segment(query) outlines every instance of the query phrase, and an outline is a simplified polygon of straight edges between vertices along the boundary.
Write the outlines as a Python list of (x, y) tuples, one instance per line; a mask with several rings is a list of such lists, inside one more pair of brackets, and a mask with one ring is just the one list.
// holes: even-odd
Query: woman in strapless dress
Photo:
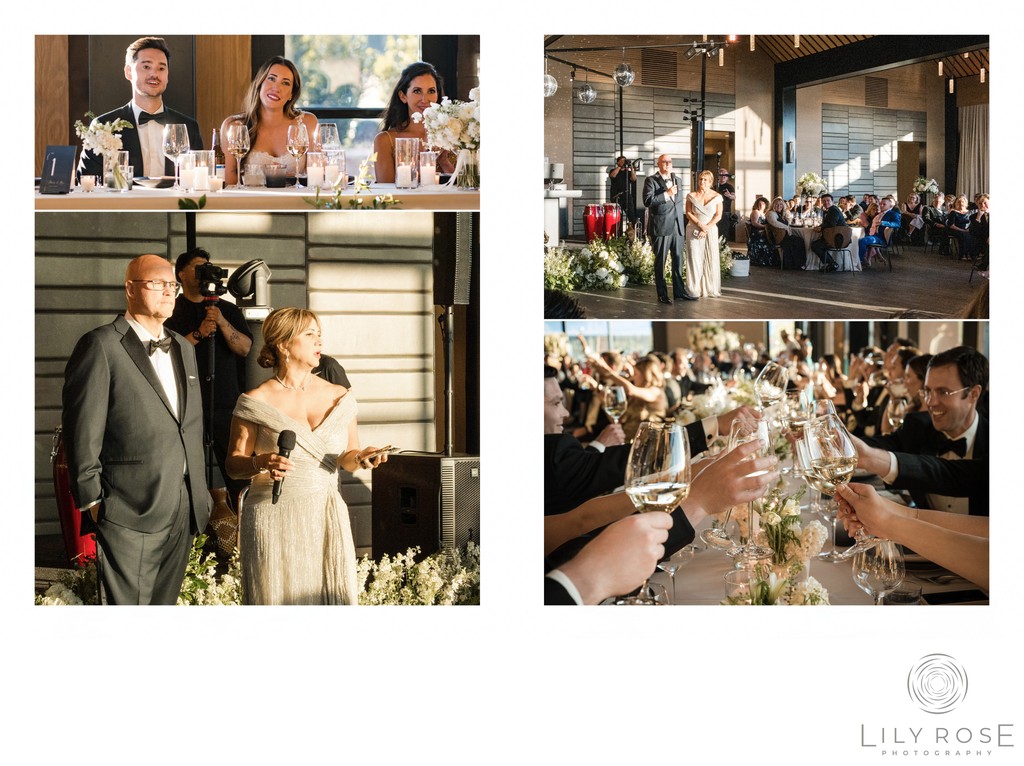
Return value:
[[(221, 136), (226, 135), (225, 130), (232, 122), (243, 122), (249, 127), (250, 151), (243, 159), (243, 163), (267, 164), (276, 163), (284, 165), (289, 175), (294, 175), (296, 170), (295, 159), (287, 152), (288, 127), (301, 121), (306, 127), (310, 145), (315, 141), (317, 124), (315, 115), (295, 109), (301, 90), (301, 77), (294, 64), (282, 56), (273, 56), (262, 65), (248, 88), (243, 105), (243, 112), (226, 118), (221, 127)], [(237, 183), (236, 160), (225, 148), (225, 182), (229, 185)]]

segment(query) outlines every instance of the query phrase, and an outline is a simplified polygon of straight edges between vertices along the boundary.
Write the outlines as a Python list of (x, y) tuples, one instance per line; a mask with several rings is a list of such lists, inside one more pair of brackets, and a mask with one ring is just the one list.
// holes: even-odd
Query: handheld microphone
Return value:
[[(289, 457), (291, 451), (294, 447), (296, 442), (296, 433), (290, 430), (280, 432), (277, 444), (279, 450), (278, 454), (283, 457)], [(283, 477), (274, 482), (272, 493), (272, 504), (276, 504), (280, 498), (283, 482)]]

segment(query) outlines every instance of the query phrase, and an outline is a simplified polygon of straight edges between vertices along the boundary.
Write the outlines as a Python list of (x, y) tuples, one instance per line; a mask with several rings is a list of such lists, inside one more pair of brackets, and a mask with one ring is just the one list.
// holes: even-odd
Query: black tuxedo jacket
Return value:
[(932, 426), (928, 413), (911, 413), (905, 419), (902, 427), (892, 434), (866, 439), (869, 444), (895, 453), (898, 463), (898, 477), (892, 487), (909, 491), (916, 505), (923, 508), (928, 508), (927, 493), (968, 498), (970, 515), (989, 516), (989, 435), (987, 419), (976, 413), (979, 420), (972, 459), (953, 460), (937, 457), (946, 437)]
[(562, 584), (548, 577), (544, 577), (544, 601), (545, 605), (576, 605), (576, 603)]
[(645, 206), (650, 209), (649, 233), (653, 236), (661, 236), (684, 235), (686, 222), (685, 211), (685, 194), (680, 186), (679, 179), (675, 174), (671, 175), (673, 183), (678, 190), (674, 201), (667, 193), (667, 186), (660, 174), (656, 173), (644, 179), (643, 200)]
[(169, 331), (181, 415), (173, 411), (141, 341), (123, 316), (82, 336), (66, 366), (62, 418), (72, 495), (79, 507), (103, 500), (103, 520), (138, 532), (154, 533), (172, 525), (186, 472), (195, 529), (205, 529), (212, 505), (205, 478), (201, 390), (193, 347), (180, 335)]
[(846, 220), (843, 213), (837, 205), (834, 204), (824, 212), (821, 227), (823, 229), (831, 227), (839, 227), (847, 225)]
[[(126, 128), (120, 133), (122, 141), (122, 150), (129, 151), (129, 160), (137, 177), (145, 174), (141, 146), (131, 101), (125, 105), (98, 117), (98, 122), (109, 122), (120, 119), (130, 122), (132, 127)], [(166, 115), (166, 124), (186, 124), (191, 150), (203, 150), (203, 143), (198, 124), (194, 119), (169, 108), (165, 105), (163, 114)], [(79, 175), (101, 175), (103, 168), (103, 157), (83, 150), (79, 165)], [(165, 159), (164, 175), (174, 176), (174, 165), (170, 160)]]

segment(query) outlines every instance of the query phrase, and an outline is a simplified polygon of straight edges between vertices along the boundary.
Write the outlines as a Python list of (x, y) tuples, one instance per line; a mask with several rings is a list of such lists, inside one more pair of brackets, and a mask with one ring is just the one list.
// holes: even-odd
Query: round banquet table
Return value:
[[(820, 232), (811, 227), (797, 226), (791, 226), (792, 231), (801, 237), (804, 241), (806, 255), (805, 270), (818, 270), (821, 262), (811, 248), (811, 242), (821, 238)], [(851, 243), (849, 247), (849, 253), (843, 253), (841, 257), (840, 270), (853, 271), (861, 271), (862, 267), (858, 255), (858, 242), (863, 233), (863, 227), (852, 227)]]
[[(137, 184), (128, 192), (102, 191), (84, 192), (77, 189), (66, 195), (41, 194), (35, 193), (35, 210), (79, 211), (85, 210), (179, 210), (178, 201), (184, 199), (198, 200), (205, 192), (179, 193), (169, 189), (147, 188)], [(435, 187), (397, 190), (395, 185), (374, 183), (369, 191), (356, 195), (347, 189), (342, 198), (343, 209), (348, 210), (349, 201), (358, 196), (366, 206), (371, 206), (375, 196), (391, 195), (402, 203), (388, 210), (479, 210), (480, 190), (466, 191), (450, 187)], [(273, 210), (316, 211), (306, 200), (315, 198), (315, 192), (310, 189), (252, 187), (239, 190), (227, 189), (216, 192), (206, 192), (205, 210)]]

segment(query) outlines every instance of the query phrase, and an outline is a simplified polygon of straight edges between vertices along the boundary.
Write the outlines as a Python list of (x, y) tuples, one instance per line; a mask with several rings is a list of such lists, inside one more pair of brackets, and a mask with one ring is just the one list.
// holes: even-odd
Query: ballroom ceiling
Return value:
[[(671, 86), (671, 72), (678, 63), (683, 63), (694, 42), (702, 42), (705, 37), (713, 41), (725, 39), (723, 35), (631, 35), (617, 36), (595, 35), (552, 35), (545, 38), (545, 52), (555, 60), (560, 59), (580, 66), (579, 76), (583, 77), (589, 67), (597, 78), (611, 72), (625, 57), (638, 71), (638, 80), (647, 84)], [(795, 35), (754, 35), (754, 47), (777, 64), (783, 64), (867, 40), (874, 35), (800, 35), (798, 48)], [(989, 48), (960, 51), (957, 36), (949, 36), (949, 54), (942, 57), (943, 76), (957, 78), (979, 76), (981, 68), (990, 75)], [(729, 58), (750, 50), (751, 35), (739, 35), (726, 47), (725, 58)]]

